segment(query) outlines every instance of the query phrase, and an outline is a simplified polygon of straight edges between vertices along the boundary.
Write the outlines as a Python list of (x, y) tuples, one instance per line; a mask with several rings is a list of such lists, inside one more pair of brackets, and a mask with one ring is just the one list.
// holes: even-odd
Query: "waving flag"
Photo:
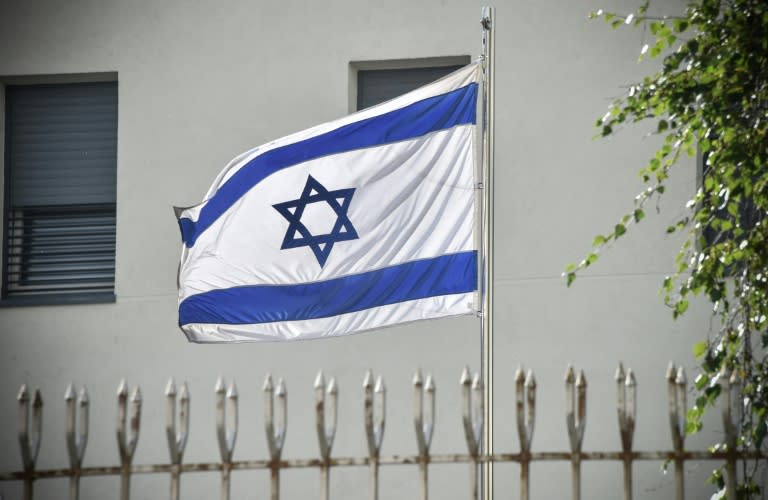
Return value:
[(353, 333), (410, 321), (473, 313), (477, 279), (477, 254), (475, 240), (475, 132), (479, 67), (474, 63), (420, 89), (358, 113), (285, 137), (241, 154), (221, 172), (201, 205), (177, 210), (183, 245), (179, 274), (179, 324), (191, 342), (268, 341), (308, 339)]

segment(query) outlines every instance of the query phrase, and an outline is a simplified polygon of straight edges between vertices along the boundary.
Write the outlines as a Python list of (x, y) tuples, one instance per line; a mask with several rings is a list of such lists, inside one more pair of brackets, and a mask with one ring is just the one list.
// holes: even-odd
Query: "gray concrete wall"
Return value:
[[(107, 305), (0, 308), (0, 470), (18, 469), (15, 394), (22, 381), (41, 388), (46, 402), (40, 468), (65, 466), (63, 391), (69, 381), (87, 385), (92, 397), (91, 435), (85, 465), (118, 463), (114, 434), (115, 390), (122, 376), (144, 391), (144, 423), (135, 462), (166, 462), (163, 388), (169, 375), (189, 382), (192, 395), (192, 429), (185, 461), (212, 461), (219, 456), (214, 435), (213, 387), (217, 374), (238, 380), (241, 406), (236, 459), (266, 458), (260, 386), (267, 371), (288, 379), (290, 415), (285, 457), (317, 456), (311, 383), (320, 367), (340, 380), (340, 414), (335, 456), (365, 455), (360, 382), (368, 367), (384, 375), (388, 388), (388, 422), (382, 454), (414, 454), (410, 377), (417, 366), (435, 375), (438, 388), (438, 416), (434, 452), (462, 452), (458, 377), (465, 363), (479, 370), (479, 325), (473, 317), (408, 325), (345, 338), (289, 344), (188, 345), (176, 326), (176, 271), (181, 242), (171, 206), (197, 204), (220, 169), (236, 154), (269, 140), (347, 113), (354, 90), (349, 75), (351, 61), (475, 55), (480, 51), (479, 2), (452, 0), (366, 2), (289, 0), (284, 2), (121, 1), (46, 1), (0, 2), (0, 77), (117, 71), (119, 85), (118, 194), (116, 303)], [(637, 449), (670, 448), (663, 371), (670, 358), (693, 369), (690, 344), (710, 328), (707, 307), (697, 306), (675, 323), (657, 293), (681, 240), (663, 234), (695, 189), (695, 162), (686, 160), (672, 180), (658, 216), (651, 207), (646, 220), (601, 257), (600, 264), (567, 289), (560, 274), (565, 264), (585, 256), (593, 235), (613, 225), (642, 186), (635, 173), (658, 143), (636, 128), (608, 141), (593, 141), (593, 122), (625, 85), (651, 68), (634, 62), (644, 41), (643, 30), (612, 31), (601, 22), (587, 21), (587, 13), (599, 7), (629, 10), (631, 2), (586, 2), (528, 1), (497, 5), (496, 288), (496, 450), (510, 452), (518, 449), (513, 410), (513, 372), (519, 363), (535, 370), (540, 385), (535, 450), (566, 450), (562, 377), (568, 362), (586, 370), (589, 386), (586, 450), (619, 449), (612, 376), (619, 359), (636, 370), (639, 386)], [(585, 464), (585, 498), (616, 498), (621, 483), (619, 464)], [(569, 492), (568, 463), (534, 465), (535, 498), (559, 498)], [(469, 481), (465, 466), (433, 467), (431, 487), (435, 498), (464, 498)], [(672, 478), (655, 463), (637, 465), (636, 498), (655, 498), (671, 494)], [(416, 494), (415, 468), (392, 467), (382, 470), (382, 499), (401, 498)], [(311, 498), (317, 494), (317, 471), (288, 471), (282, 488), (287, 498)], [(343, 498), (360, 498), (368, 476), (363, 469), (333, 471), (332, 489)], [(241, 472), (234, 475), (233, 499), (266, 494), (267, 472)], [(215, 498), (218, 475), (190, 474), (183, 487), (184, 498)], [(158, 498), (166, 494), (166, 475), (135, 477), (136, 498)], [(117, 477), (83, 480), (84, 498), (114, 497)], [(517, 465), (499, 465), (496, 490), (505, 497), (517, 494)], [(701, 480), (712, 467), (708, 464), (690, 466), (689, 487), (696, 497), (707, 491)], [(39, 483), (43, 498), (64, 498), (64, 479)], [(19, 486), (0, 482), (0, 495), (15, 499)]]

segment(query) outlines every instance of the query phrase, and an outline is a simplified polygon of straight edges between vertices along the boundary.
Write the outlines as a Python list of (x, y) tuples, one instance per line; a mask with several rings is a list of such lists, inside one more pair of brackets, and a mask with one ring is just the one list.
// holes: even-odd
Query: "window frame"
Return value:
[[(0, 162), (2, 162), (2, 189), (0, 189), (0, 203), (2, 222), (0, 226), (0, 264), (2, 268), (0, 275), (0, 308), (27, 306), (116, 303), (116, 272), (111, 291), (100, 291), (44, 293), (38, 295), (8, 296), (8, 269), (7, 238), (9, 231), (11, 204), (10, 188), (11, 164), (9, 143), (10, 139), (10, 115), (8, 111), (7, 94), (6, 90), (8, 86), (57, 85), (68, 84), (111, 83), (118, 85), (118, 112), (115, 125), (119, 125), (119, 87), (117, 72), (101, 72), (97, 73), (22, 76), (0, 76), (0, 148)], [(116, 240), (113, 260), (116, 264), (117, 258)], [(115, 241), (117, 238), (117, 226), (115, 222)], [(117, 193), (114, 202), (116, 216)], [(116, 171), (118, 158), (114, 161)]]

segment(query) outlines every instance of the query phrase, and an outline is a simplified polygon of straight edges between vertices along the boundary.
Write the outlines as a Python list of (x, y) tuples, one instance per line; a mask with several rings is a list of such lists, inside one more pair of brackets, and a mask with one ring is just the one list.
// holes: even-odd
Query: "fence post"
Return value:
[(722, 387), (722, 415), (725, 438), (728, 456), (726, 460), (726, 490), (727, 498), (731, 500), (737, 500), (736, 451), (740, 417), (740, 386), (737, 371), (731, 372), (724, 366), (719, 375), (720, 383)]
[(32, 405), (31, 433), (30, 428), (29, 408), (30, 404), (29, 393), (26, 384), (22, 384), (18, 394), (19, 412), (19, 422), (18, 437), (24, 470), (24, 479), (23, 496), (24, 500), (31, 500), (33, 496), (33, 486), (34, 480), (33, 475), (37, 458), (40, 450), (42, 431), (42, 412), (43, 402), (39, 389), (35, 390)]
[(89, 426), (89, 399), (85, 386), (81, 389), (76, 399), (74, 387), (70, 382), (65, 393), (66, 419), (66, 441), (69, 461), (72, 472), (70, 479), (70, 499), (75, 500), (79, 499), (79, 488), (82, 462), (88, 438)]
[[(435, 407), (435, 393), (436, 389), (431, 374), (427, 375), (426, 382), (424, 382), (420, 370), (417, 370), (413, 378), (414, 392), (414, 425), (416, 434), (419, 456), (418, 460), (420, 477), (420, 500), (428, 500), (428, 478), (429, 450), (434, 429)], [(424, 400), (426, 394), (426, 411)]]
[(370, 500), (378, 500), (378, 481), (379, 459), (385, 424), (385, 403), (386, 389), (382, 378), (379, 374), (374, 387), (372, 370), (367, 370), (363, 383), (364, 393), (364, 413), (366, 436), (368, 448), (370, 483)]
[(536, 384), (533, 372), (529, 370), (526, 378), (523, 368), (519, 367), (515, 375), (516, 395), (516, 410), (517, 428), (520, 445), (521, 460), (520, 479), (520, 500), (528, 500), (530, 496), (530, 463), (531, 459), (530, 450), (534, 431), (536, 398)]
[(632, 448), (633, 436), (635, 428), (636, 412), (636, 382), (634, 374), (630, 368), (625, 375), (623, 366), (620, 362), (615, 377), (617, 384), (617, 403), (618, 417), (622, 448), (622, 457), (624, 472), (624, 496), (625, 500), (632, 500)]
[(479, 487), (478, 476), (480, 463), (478, 459), (481, 446), (484, 410), (483, 399), (483, 387), (480, 375), (477, 371), (471, 379), (469, 368), (465, 366), (460, 379), (460, 383), (462, 390), (463, 412), (463, 426), (469, 454), (473, 458), (470, 470), (470, 481), (471, 499), (477, 500), (479, 493)]
[(675, 466), (675, 488), (677, 500), (684, 500), (685, 496), (684, 489), (684, 462), (682, 457), (685, 435), (685, 423), (687, 407), (686, 400), (686, 388), (687, 382), (683, 366), (675, 369), (675, 365), (670, 362), (666, 375), (668, 390), (668, 397), (670, 425), (675, 456), (674, 460)]
[[(270, 455), (271, 463), (270, 467), (271, 473), (271, 500), (279, 500), (279, 482), (280, 460), (287, 429), (287, 393), (283, 378), (279, 379), (276, 390), (273, 385), (272, 376), (268, 374), (263, 388), (265, 399), (265, 429)], [(278, 418), (276, 427), (274, 421), (274, 405), (275, 399), (277, 402)]]
[(118, 400), (118, 410), (117, 437), (119, 453), (121, 464), (121, 479), (120, 496), (121, 500), (128, 500), (130, 497), (130, 485), (131, 465), (139, 436), (142, 399), (141, 392), (139, 386), (135, 387), (131, 395), (130, 426), (128, 430), (128, 387), (124, 378), (120, 384), (117, 392)]
[[(190, 415), (189, 411), (190, 399), (187, 384), (183, 383), (180, 396), (180, 409), (177, 417), (176, 408), (177, 393), (174, 379), (170, 378), (165, 391), (166, 401), (166, 436), (170, 455), (171, 465), (170, 500), (180, 500), (180, 486), (181, 464), (185, 447), (188, 439)], [(177, 433), (177, 419), (181, 427)]]
[(581, 500), (581, 450), (586, 422), (586, 393), (587, 383), (582, 369), (574, 382), (574, 373), (573, 366), (568, 366), (565, 379), (566, 389), (566, 421), (571, 450), (572, 476), (572, 500)]
[(238, 393), (234, 380), (230, 381), (229, 385), (225, 387), (225, 383), (222, 377), (219, 377), (215, 385), (216, 407), (216, 425), (217, 439), (222, 463), (221, 496), (222, 500), (228, 500), (230, 496), (231, 475), (233, 451), (235, 446), (238, 430)]
[[(330, 455), (336, 433), (338, 390), (335, 378), (331, 378), (326, 390), (326, 384), (322, 371), (320, 371), (317, 377), (314, 385), (316, 400), (316, 427), (322, 463), (320, 467), (321, 485), (321, 500), (329, 500), (329, 494)], [(326, 392), (328, 403), (327, 411), (330, 422), (326, 423)]]

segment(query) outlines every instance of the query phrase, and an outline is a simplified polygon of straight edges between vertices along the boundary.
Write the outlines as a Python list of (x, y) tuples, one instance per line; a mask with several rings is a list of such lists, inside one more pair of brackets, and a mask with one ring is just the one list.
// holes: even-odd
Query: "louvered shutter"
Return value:
[(462, 67), (463, 66), (447, 66), (401, 69), (373, 70), (358, 70), (358, 90), (357, 109), (361, 110), (393, 98), (432, 82)]
[(117, 82), (54, 85), (10, 86), (6, 87), (6, 219), (3, 298), (34, 297), (71, 299), (75, 296), (89, 296), (114, 293), (117, 118)]

